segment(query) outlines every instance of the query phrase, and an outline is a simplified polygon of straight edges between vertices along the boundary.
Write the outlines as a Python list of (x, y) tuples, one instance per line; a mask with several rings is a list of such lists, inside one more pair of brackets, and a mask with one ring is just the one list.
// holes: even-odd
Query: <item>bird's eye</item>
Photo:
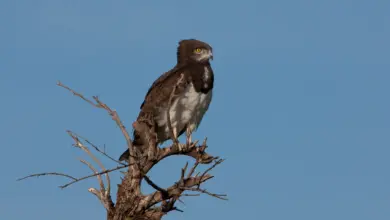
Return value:
[(197, 48), (193, 51), (196, 53), (199, 53), (203, 50), (201, 48)]

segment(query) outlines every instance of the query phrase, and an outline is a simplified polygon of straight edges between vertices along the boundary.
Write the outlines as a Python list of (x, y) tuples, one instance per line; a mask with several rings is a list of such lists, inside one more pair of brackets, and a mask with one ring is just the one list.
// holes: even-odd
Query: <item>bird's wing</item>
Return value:
[(176, 65), (174, 68), (169, 71), (164, 73), (165, 74), (160, 75), (159, 78), (157, 78), (149, 88), (146, 95), (145, 94), (145, 99), (143, 103), (141, 104), (140, 108), (141, 110), (143, 106), (146, 100), (146, 99), (151, 91), (156, 87), (156, 85), (160, 84), (169, 77), (173, 75), (171, 74), (174, 74), (175, 70), (176, 72), (178, 68)]
[[(179, 83), (177, 87), (174, 95), (180, 94), (185, 88), (185, 87), (189, 82), (189, 73), (184, 66), (176, 66), (171, 70), (161, 75), (152, 85), (149, 89), (145, 97), (145, 99), (140, 108), (147, 111), (154, 110), (156, 107), (161, 108), (159, 107), (165, 108), (164, 104), (167, 104), (173, 89), (176, 85), (179, 78), (181, 74), (184, 74), (184, 77), (180, 84)], [(175, 97), (173, 97), (172, 102), (174, 101)]]

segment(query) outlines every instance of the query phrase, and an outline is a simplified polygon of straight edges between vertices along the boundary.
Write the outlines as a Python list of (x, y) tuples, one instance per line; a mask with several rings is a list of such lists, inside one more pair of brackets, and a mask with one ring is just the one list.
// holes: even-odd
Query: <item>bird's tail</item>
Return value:
[[(149, 143), (148, 139), (144, 139), (146, 138), (145, 135), (140, 135), (143, 134), (145, 131), (145, 129), (149, 130), (151, 126), (151, 123), (147, 123), (143, 121), (139, 122), (137, 121), (133, 123), (134, 132), (133, 130), (133, 140), (132, 144), (135, 148), (140, 147), (141, 147), (145, 144), (143, 143)], [(129, 159), (130, 153), (128, 148), (126, 151), (122, 153), (123, 154), (119, 157), (119, 161), (124, 161), (124, 160), (128, 161)], [(143, 115), (142, 115), (142, 116), (146, 117)]]
[(124, 152), (123, 152), (119, 158), (119, 162), (120, 161), (128, 160), (130, 155), (129, 153), (129, 149), (128, 149)]
[[(138, 147), (142, 146), (143, 142), (143, 140), (140, 135), (138, 131), (135, 129), (134, 128), (133, 134), (133, 140), (132, 144), (136, 149), (137, 145)], [(119, 158), (119, 161), (128, 161), (129, 159), (130, 154), (129, 149), (125, 149), (127, 150), (123, 152)], [(134, 127), (134, 123), (133, 126)]]

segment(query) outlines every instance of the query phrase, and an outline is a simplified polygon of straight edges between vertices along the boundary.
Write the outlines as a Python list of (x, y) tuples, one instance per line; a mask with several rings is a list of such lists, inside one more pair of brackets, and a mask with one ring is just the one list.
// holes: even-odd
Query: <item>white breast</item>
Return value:
[(210, 73), (207, 67), (204, 67), (204, 72), (203, 79), (204, 77), (203, 81), (204, 79), (204, 85), (202, 85), (206, 88), (208, 88), (208, 86), (207, 81), (208, 81), (210, 77)]
[[(199, 125), (204, 115), (208, 108), (212, 98), (212, 92), (211, 90), (206, 94), (196, 91), (192, 83), (191, 83), (182, 95), (175, 100), (171, 105), (170, 111), (170, 115), (172, 128), (175, 128), (177, 132), (179, 132), (184, 129), (187, 124), (191, 130), (195, 130)], [(161, 133), (160, 139), (165, 139), (169, 137), (169, 130), (167, 124), (166, 117), (166, 113), (162, 113), (165, 115), (161, 115), (157, 121), (159, 127), (165, 127), (164, 138)]]

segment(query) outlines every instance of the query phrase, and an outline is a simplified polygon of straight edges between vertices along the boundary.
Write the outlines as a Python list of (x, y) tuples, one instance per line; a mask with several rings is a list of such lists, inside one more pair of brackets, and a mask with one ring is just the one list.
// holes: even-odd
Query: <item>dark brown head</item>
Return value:
[(206, 63), (213, 59), (212, 47), (208, 44), (204, 42), (194, 39), (187, 39), (185, 40), (181, 40), (178, 47), (177, 52), (177, 58), (178, 64), (191, 63)]

